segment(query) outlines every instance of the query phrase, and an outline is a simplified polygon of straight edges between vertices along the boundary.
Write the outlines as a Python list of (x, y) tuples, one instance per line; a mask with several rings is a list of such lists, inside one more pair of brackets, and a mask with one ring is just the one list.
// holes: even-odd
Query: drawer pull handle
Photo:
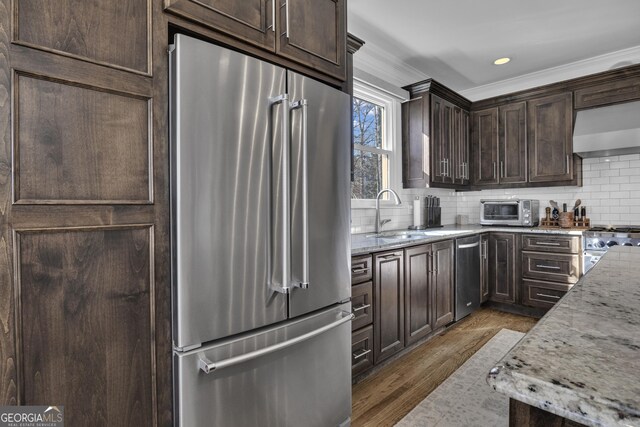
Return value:
[(372, 305), (368, 304), (363, 304), (356, 306), (352, 308), (352, 312), (355, 313), (358, 311), (360, 311), (368, 308)]
[(543, 268), (548, 269), (559, 270), (562, 269), (558, 266), (539, 265), (537, 265), (535, 266), (538, 268)]
[(354, 359), (358, 359), (362, 357), (363, 357), (371, 352), (371, 349), (364, 349), (359, 353), (353, 353), (353, 357)]
[(370, 268), (353, 268), (352, 271), (353, 274), (357, 274), (364, 273), (370, 270)]
[(538, 245), (549, 246), (558, 246), (562, 245), (560, 243), (550, 242), (537, 242), (534, 244)]
[(536, 293), (536, 296), (541, 297), (543, 297), (555, 299), (559, 299), (561, 298), (560, 296), (550, 295), (548, 294)]
[(386, 260), (387, 260), (399, 257), (402, 255), (402, 252), (395, 252), (395, 253), (388, 255), (380, 257), (381, 259)]

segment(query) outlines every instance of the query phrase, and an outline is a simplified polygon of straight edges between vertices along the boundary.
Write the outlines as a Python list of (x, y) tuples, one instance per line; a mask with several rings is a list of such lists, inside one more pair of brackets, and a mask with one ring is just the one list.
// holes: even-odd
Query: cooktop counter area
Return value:
[(538, 323), (498, 364), (489, 375), (487, 381), (496, 390), (520, 402), (589, 426), (617, 425), (622, 426), (640, 426), (640, 293), (640, 248), (616, 246), (610, 249), (598, 264), (574, 286), (572, 290), (545, 315)]

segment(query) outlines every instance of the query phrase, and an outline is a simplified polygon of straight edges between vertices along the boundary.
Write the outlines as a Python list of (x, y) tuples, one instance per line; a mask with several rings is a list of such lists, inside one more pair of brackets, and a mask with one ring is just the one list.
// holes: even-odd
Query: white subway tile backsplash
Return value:
[[(385, 225), (385, 229), (404, 229), (413, 223), (412, 200), (417, 196), (433, 195), (441, 198), (442, 224), (454, 224), (458, 214), (467, 215), (471, 223), (478, 223), (480, 214), (480, 199), (491, 199), (525, 198), (541, 200), (540, 215), (544, 218), (544, 210), (551, 198), (561, 204), (566, 203), (571, 207), (577, 198), (581, 199), (593, 224), (612, 225), (640, 225), (640, 154), (588, 159), (583, 159), (583, 187), (557, 187), (514, 189), (498, 189), (467, 192), (456, 192), (444, 189), (407, 189), (399, 192), (403, 205), (399, 207), (386, 207), (381, 210), (381, 217), (391, 219), (390, 223)], [(352, 209), (352, 232), (370, 232), (374, 231), (375, 209)]]

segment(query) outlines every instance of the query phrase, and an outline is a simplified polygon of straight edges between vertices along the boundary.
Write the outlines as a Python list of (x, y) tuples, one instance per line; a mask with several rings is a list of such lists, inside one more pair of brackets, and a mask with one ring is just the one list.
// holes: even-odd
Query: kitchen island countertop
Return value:
[(574, 286), (498, 364), (489, 374), (487, 381), (496, 390), (516, 400), (589, 426), (640, 426), (640, 300), (640, 248), (616, 246), (610, 249), (598, 264)]
[[(426, 244), (437, 241), (460, 237), (464, 237), (482, 233), (493, 232), (539, 233), (550, 234), (573, 235), (581, 236), (584, 230), (566, 229), (549, 229), (537, 227), (527, 227), (483, 226), (476, 224), (470, 225), (448, 225), (438, 228), (416, 231), (417, 233), (422, 232), (434, 233), (434, 234), (418, 238), (406, 239), (399, 239), (375, 237), (374, 233), (351, 234), (351, 255), (360, 255), (373, 252), (396, 249), (413, 245)], [(385, 230), (386, 234), (393, 230)], [(396, 231), (410, 231), (405, 229)]]

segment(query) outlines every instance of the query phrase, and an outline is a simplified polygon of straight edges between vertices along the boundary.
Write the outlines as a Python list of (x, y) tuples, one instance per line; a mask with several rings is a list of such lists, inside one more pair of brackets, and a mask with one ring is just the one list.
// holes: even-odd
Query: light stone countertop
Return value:
[(605, 256), (576, 284), (498, 364), (489, 374), (487, 381), (495, 390), (519, 401), (589, 426), (640, 426), (640, 248), (616, 246), (608, 250)]
[[(543, 233), (548, 234), (576, 235), (581, 237), (583, 230), (563, 229), (547, 229), (536, 227), (516, 227), (494, 226), (468, 225), (447, 225), (443, 227), (417, 231), (415, 232), (427, 232), (438, 233), (438, 235), (434, 235), (410, 239), (396, 239), (375, 237), (373, 233), (351, 234), (351, 255), (358, 255), (401, 248), (409, 246), (424, 244), (454, 238), (471, 236), (477, 234), (489, 232)], [(384, 233), (395, 231), (410, 231), (405, 229), (403, 230), (384, 230)]]

